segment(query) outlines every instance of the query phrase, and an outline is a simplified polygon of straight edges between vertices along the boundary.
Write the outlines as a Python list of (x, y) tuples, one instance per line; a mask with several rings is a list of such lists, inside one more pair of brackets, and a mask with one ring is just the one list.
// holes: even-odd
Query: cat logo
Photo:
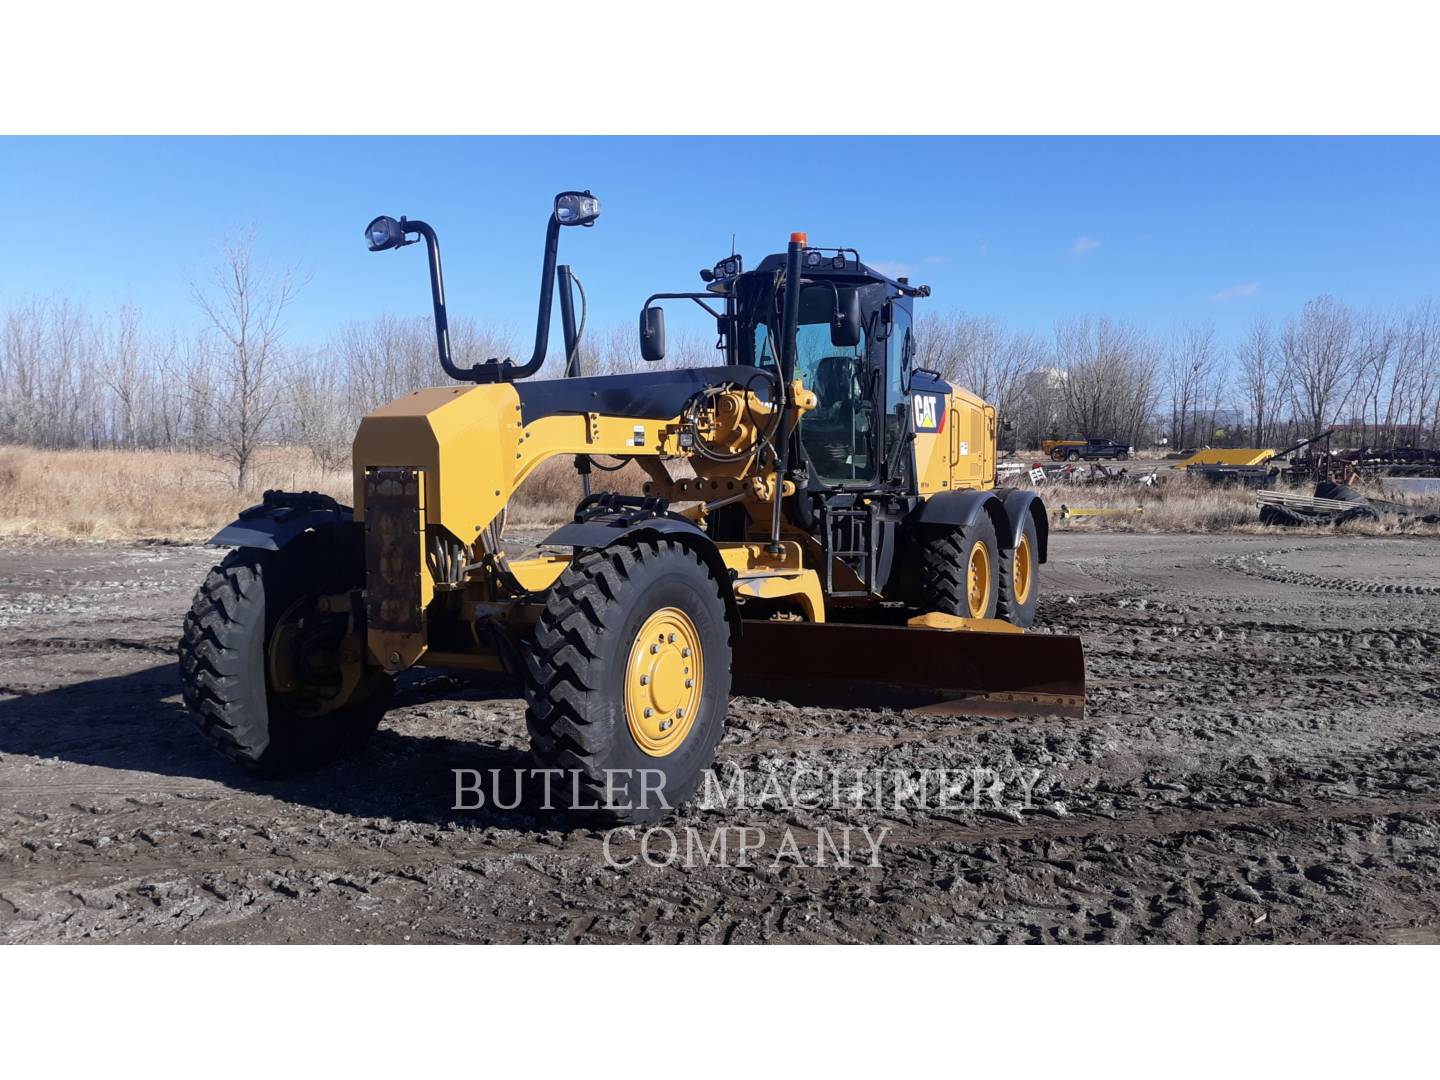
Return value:
[(937, 433), (943, 429), (945, 414), (941, 404), (941, 395), (926, 393), (915, 393), (912, 398), (914, 427), (916, 432)]

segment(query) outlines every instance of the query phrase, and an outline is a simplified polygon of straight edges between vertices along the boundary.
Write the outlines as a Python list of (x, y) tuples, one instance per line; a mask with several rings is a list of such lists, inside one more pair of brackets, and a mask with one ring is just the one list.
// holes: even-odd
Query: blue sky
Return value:
[(590, 298), (592, 325), (630, 324), (647, 293), (700, 287), (696, 272), (736, 246), (752, 265), (802, 228), (816, 244), (856, 246), (867, 261), (934, 286), (933, 306), (996, 315), (1017, 326), (1044, 332), (1060, 317), (1104, 311), (1165, 331), (1182, 320), (1211, 320), (1229, 337), (1255, 312), (1283, 315), (1322, 291), (1359, 305), (1406, 304), (1440, 292), (1440, 139), (539, 138), (296, 138), (0, 138), (0, 199), (21, 228), (0, 251), (0, 309), (31, 296), (71, 296), (98, 311), (133, 302), (153, 326), (197, 324), (187, 284), (205, 274), (226, 232), (254, 224), (260, 258), (274, 267), (296, 264), (309, 279), (287, 321), (291, 341), (319, 341), (341, 323), (379, 312), (427, 314), (428, 296), (422, 250), (368, 254), (360, 233), (378, 212), (424, 218), (440, 230), (451, 312), (514, 325), (522, 338), (533, 323), (543, 227), (554, 191), (588, 186), (603, 200), (604, 214), (595, 229), (564, 231), (561, 254), (581, 276)]

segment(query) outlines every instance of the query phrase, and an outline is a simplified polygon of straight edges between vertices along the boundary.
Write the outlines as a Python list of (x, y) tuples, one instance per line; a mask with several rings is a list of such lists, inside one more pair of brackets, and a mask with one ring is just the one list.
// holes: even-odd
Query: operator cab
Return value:
[[(906, 478), (896, 472), (905, 468), (908, 456), (898, 452), (909, 434), (909, 389), (913, 352), (912, 297), (929, 295), (930, 288), (887, 277), (863, 263), (855, 250), (807, 248), (803, 255), (794, 373), (817, 397), (819, 403), (800, 426), (799, 441), (814, 488), (866, 490)], [(741, 259), (733, 255), (701, 274), (711, 294), (725, 299), (726, 311), (717, 321), (728, 363), (779, 372), (783, 338), (785, 254), (768, 255), (755, 270), (744, 271)]]

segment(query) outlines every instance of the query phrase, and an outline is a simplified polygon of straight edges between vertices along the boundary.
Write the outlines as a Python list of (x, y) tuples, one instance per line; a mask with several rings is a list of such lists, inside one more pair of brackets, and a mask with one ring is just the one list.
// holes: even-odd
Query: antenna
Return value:
[(736, 238), (736, 234), (732, 232), (732, 250), (731, 252), (732, 258), (735, 254)]

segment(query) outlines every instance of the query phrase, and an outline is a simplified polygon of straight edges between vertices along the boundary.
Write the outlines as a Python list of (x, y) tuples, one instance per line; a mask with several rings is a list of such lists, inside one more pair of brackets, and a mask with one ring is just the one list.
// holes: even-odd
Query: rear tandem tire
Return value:
[[(915, 538), (915, 560), (917, 571), (913, 601), (922, 611), (937, 611), (962, 617), (993, 618), (996, 614), (1000, 560), (994, 527), (988, 515), (982, 513), (977, 521), (967, 527), (953, 526), (925, 527)], [(972, 605), (970, 593), (971, 580), (967, 569), (976, 557), (976, 546), (983, 548), (983, 556), (988, 568), (987, 583)]]
[(1039, 589), (1039, 568), (1036, 529), (1033, 516), (1026, 510), (1019, 540), (1010, 551), (1000, 553), (999, 593), (996, 616), (1020, 627), (1029, 627), (1034, 623)]
[(204, 580), (185, 619), (179, 649), (183, 697), (193, 721), (218, 753), (254, 772), (274, 776), (360, 750), (375, 731), (389, 703), (394, 683), (388, 675), (373, 669), (366, 673), (346, 703), (320, 715), (302, 712), (270, 689), (267, 667), (271, 636), (282, 615), (307, 594), (319, 588), (340, 590), (358, 584), (345, 569), (345, 560), (317, 536), (306, 536), (277, 553), (245, 549), (232, 550)]
[(699, 557), (679, 542), (660, 540), (613, 546), (580, 554), (550, 591), (530, 647), (525, 691), (532, 756), (539, 768), (563, 770), (549, 788), (558, 803), (608, 822), (657, 821), (694, 796), (711, 764), (725, 725), (731, 678), (730, 630), (720, 587)]

